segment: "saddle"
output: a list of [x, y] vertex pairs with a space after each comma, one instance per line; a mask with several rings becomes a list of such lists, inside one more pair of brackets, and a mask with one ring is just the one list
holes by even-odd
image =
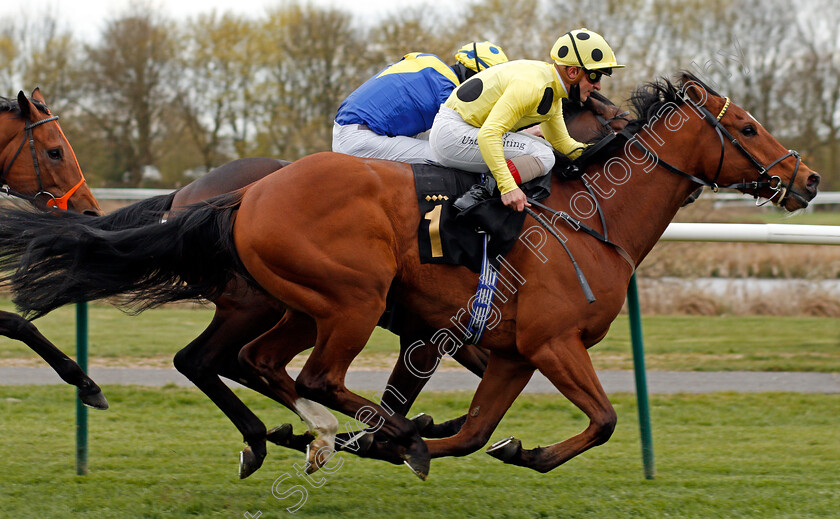
[[[477, 273], [481, 272], [485, 246], [485, 234], [492, 236], [486, 246], [486, 256], [493, 267], [498, 268], [500, 261], [512, 248], [523, 227], [526, 213], [512, 210], [503, 205], [497, 190], [491, 198], [481, 202], [463, 213], [452, 207], [453, 202], [473, 185], [483, 181], [482, 175], [429, 164], [412, 164], [420, 216], [418, 235], [418, 243], [421, 263], [462, 265]], [[545, 175], [520, 186], [528, 197], [534, 200], [542, 200], [550, 194], [550, 175]]]

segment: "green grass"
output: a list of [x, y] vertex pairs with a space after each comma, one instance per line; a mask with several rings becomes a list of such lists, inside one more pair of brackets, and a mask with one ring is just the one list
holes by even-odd
[[[840, 322], [836, 318], [759, 316], [669, 316], [656, 315], [642, 317], [647, 369], [659, 370], [702, 371], [801, 371], [840, 372]], [[590, 351], [597, 368], [604, 369], [632, 369], [628, 318], [621, 315], [613, 325], [607, 337]]]
[[[723, 316], [670, 316], [655, 315], [642, 318], [648, 369], [665, 370], [702, 370], [805, 371], [840, 372], [840, 323], [837, 319], [813, 317]], [[89, 308], [89, 348], [91, 360], [127, 359], [127, 363], [157, 357], [166, 365], [176, 352], [200, 334], [212, 318], [212, 307], [175, 307], [152, 310], [136, 316], [129, 316], [108, 305], [92, 304]], [[633, 369], [627, 316], [619, 316], [607, 337], [590, 351], [598, 369]], [[35, 322], [44, 335], [69, 354], [75, 352], [75, 307], [64, 307]], [[398, 353], [398, 339], [387, 331], [377, 329], [359, 359], [371, 365], [385, 367], [392, 364]], [[0, 359], [37, 358], [23, 343], [0, 337]], [[9, 301], [1, 301], [0, 309], [14, 310]]]
[[[150, 357], [158, 355], [173, 355], [201, 333], [211, 320], [213, 312], [211, 307], [180, 306], [151, 310], [135, 316], [130, 316], [107, 304], [89, 304], [89, 347], [92, 357]], [[57, 309], [34, 323], [43, 334], [68, 354], [73, 352], [76, 339], [76, 312], [74, 304]], [[16, 358], [32, 352], [22, 343], [3, 338], [0, 358]], [[0, 301], [0, 309], [14, 312], [14, 307], [6, 298]]]
[[[296, 476], [293, 464], [302, 462], [302, 454], [271, 447], [264, 468], [243, 482], [235, 476], [240, 439], [234, 428], [197, 390], [180, 388], [105, 387], [112, 409], [90, 413], [89, 475], [75, 476], [73, 390], [62, 386], [45, 387], [0, 387], [0, 507], [3, 517], [28, 518], [61, 517], [109, 518], [240, 517], [260, 511], [264, 518], [291, 517], [285, 508], [297, 503], [297, 498], [276, 499], [271, 491], [281, 494], [297, 483], [307, 489], [308, 501], [294, 516], [331, 518], [386, 517], [390, 519], [456, 517], [507, 518], [671, 517], [720, 518], [835, 517], [840, 503], [840, 438], [839, 395], [755, 394], [655, 395], [652, 400], [657, 479], [643, 480], [634, 399], [626, 394], [613, 397], [620, 422], [611, 440], [545, 475], [503, 464], [481, 452], [462, 458], [434, 459], [428, 482], [420, 482], [404, 468], [341, 454], [343, 465], [332, 474], [313, 475], [319, 489]], [[585, 428], [585, 418], [562, 397], [527, 395], [520, 398], [499, 427], [493, 440], [515, 433], [528, 448], [560, 441]], [[460, 393], [422, 394], [416, 407], [441, 419], [464, 413], [470, 396]], [[289, 420], [292, 415], [252, 393], [241, 393], [250, 407], [270, 425]]]

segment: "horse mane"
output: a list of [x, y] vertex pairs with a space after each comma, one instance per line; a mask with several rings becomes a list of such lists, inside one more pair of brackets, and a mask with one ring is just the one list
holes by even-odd
[[635, 89], [629, 100], [636, 117], [628, 125], [628, 129], [632, 134], [640, 131], [642, 127], [653, 119], [663, 106], [667, 104], [682, 105], [684, 101], [680, 93], [687, 83], [696, 83], [712, 95], [719, 97], [722, 96], [690, 72], [683, 71], [676, 83], [664, 77], [652, 82], [645, 83]]
[[[0, 113], [4, 112], [8, 112], [14, 115], [21, 115], [19, 104], [16, 99], [11, 99], [0, 96]], [[35, 105], [38, 110], [44, 114], [49, 115], [50, 112], [44, 104], [36, 100], [30, 99], [31, 102]]]
[[[660, 112], [663, 106], [670, 105], [675, 108], [685, 103], [680, 94], [687, 83], [696, 83], [712, 95], [722, 97], [718, 93], [693, 74], [687, 71], [682, 71], [675, 82], [663, 77], [636, 87], [628, 101], [634, 116], [629, 122], [625, 130], [629, 134], [634, 135], [639, 132], [658, 115], [662, 116]], [[610, 156], [624, 147], [625, 139], [616, 139], [605, 147], [601, 156]]]

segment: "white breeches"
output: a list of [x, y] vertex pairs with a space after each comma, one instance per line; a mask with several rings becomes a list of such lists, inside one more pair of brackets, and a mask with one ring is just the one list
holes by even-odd
[[425, 163], [433, 159], [427, 133], [414, 137], [398, 136], [392, 137], [376, 134], [366, 126], [357, 124], [345, 125], [334, 124], [333, 132], [332, 151], [365, 158], [377, 158], [410, 163]]
[[[479, 128], [466, 123], [457, 112], [442, 105], [436, 117], [429, 135], [429, 141], [435, 157], [434, 160], [442, 165], [472, 172], [487, 172], [489, 169], [482, 157], [477, 140]], [[553, 148], [547, 141], [524, 132], [506, 132], [503, 138], [503, 151], [506, 159], [524, 155], [529, 155], [538, 159], [544, 167], [543, 174], [548, 174], [555, 162]]]

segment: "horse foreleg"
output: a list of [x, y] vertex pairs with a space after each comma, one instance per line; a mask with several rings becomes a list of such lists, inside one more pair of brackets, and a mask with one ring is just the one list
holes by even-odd
[[458, 433], [451, 437], [426, 441], [432, 458], [447, 456], [463, 456], [474, 452], [486, 444], [498, 424], [512, 403], [525, 387], [533, 373], [533, 367], [520, 358], [503, 357], [492, 352], [485, 373], [472, 400], [466, 420]]
[[[483, 377], [489, 360], [490, 352], [484, 348], [473, 345], [466, 344], [454, 351], [453, 358], [470, 371], [480, 377]], [[466, 414], [454, 419], [437, 424], [432, 421], [423, 427], [421, 431], [422, 436], [426, 438], [446, 438], [454, 435], [461, 429], [467, 418]]]
[[582, 432], [562, 442], [545, 447], [528, 450], [522, 449], [519, 440], [509, 438], [492, 446], [487, 452], [507, 463], [523, 466], [542, 472], [549, 471], [579, 454], [593, 447], [605, 443], [610, 437], [616, 425], [616, 414], [601, 385], [586, 349], [579, 338], [564, 341], [556, 340], [537, 350], [528, 358], [560, 391], [566, 397], [586, 414], [590, 420], [589, 426]]
[[77, 363], [71, 359], [41, 334], [34, 325], [19, 315], [11, 312], [0, 311], [0, 334], [15, 340], [22, 341], [46, 361], [66, 383], [78, 387], [78, 397], [87, 406], [98, 409], [108, 409], [109, 405], [100, 388], [91, 378], [87, 376]]

